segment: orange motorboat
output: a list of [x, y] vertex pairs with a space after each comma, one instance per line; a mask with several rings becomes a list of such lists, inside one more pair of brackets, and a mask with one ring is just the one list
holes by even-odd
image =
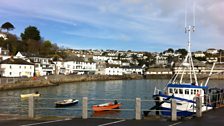
[[114, 103], [110, 102], [106, 103], [97, 105], [93, 105], [92, 107], [93, 111], [97, 112], [110, 110], [113, 109], [117, 109], [123, 104], [115, 102]]

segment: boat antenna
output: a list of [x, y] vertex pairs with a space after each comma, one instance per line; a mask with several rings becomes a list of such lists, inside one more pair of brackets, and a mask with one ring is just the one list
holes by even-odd
[[[188, 53], [184, 61], [185, 62], [189, 64], [187, 67], [189, 68], [190, 76], [190, 83], [193, 83], [192, 74], [193, 72], [194, 81], [195, 85], [199, 85], [198, 84], [197, 76], [196, 75], [194, 66], [192, 57], [191, 48], [191, 35], [194, 31], [195, 33], [195, 27], [196, 29], [195, 22], [195, 2], [193, 2], [193, 25], [189, 25], [186, 27], [187, 31], [187, 33], [185, 32], [188, 36]], [[181, 79], [182, 81], [182, 76]]]
[[[179, 74], [180, 76], [181, 74], [180, 79], [179, 83], [181, 84], [183, 80], [184, 74], [188, 75], [187, 74], [187, 72], [189, 72], [190, 78], [190, 83], [195, 83], [195, 85], [198, 85], [198, 81], [195, 70], [192, 57], [191, 48], [191, 35], [194, 31], [195, 33], [195, 26], [196, 28], [195, 24], [196, 20], [195, 12], [195, 8], [196, 6], [194, 1], [192, 8], [193, 7], [192, 11], [193, 13], [193, 25], [189, 25], [187, 21], [188, 16], [187, 9], [188, 9], [187, 7], [187, 3], [185, 3], [185, 33], [188, 35], [187, 54], [185, 58], [182, 63], [178, 69], [178, 71], [176, 75], [174, 75], [174, 77], [168, 82], [171, 83], [175, 83], [176, 80]], [[179, 71], [182, 70], [182, 72]], [[192, 76], [193, 73], [193, 78]], [[190, 71], [187, 71], [188, 70]]]
[[195, 1], [193, 1], [193, 25], [194, 29], [192, 30], [195, 30], [196, 22], [195, 7], [196, 7]]

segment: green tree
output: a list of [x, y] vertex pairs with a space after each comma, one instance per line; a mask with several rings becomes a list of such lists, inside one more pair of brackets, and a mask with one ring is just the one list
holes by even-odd
[[39, 54], [39, 50], [41, 45], [41, 43], [42, 42], [38, 41], [32, 39], [30, 39], [26, 41], [27, 51], [28, 53], [35, 54]]
[[40, 32], [35, 26], [29, 26], [26, 28], [25, 29], [24, 33], [21, 33], [21, 36], [22, 40], [29, 40], [30, 39], [38, 41], [41, 39]]
[[108, 54], [108, 52], [104, 52], [103, 51], [102, 56], [107, 56]]
[[133, 60], [137, 60], [138, 58], [136, 54], [132, 54], [131, 56]]
[[167, 51], [167, 52], [174, 53], [174, 50], [171, 48], [170, 47]]
[[7, 30], [8, 33], [11, 29], [12, 30], [16, 28], [9, 22], [5, 22], [7, 23], [2, 24], [1, 29], [3, 29]]
[[174, 52], [177, 53], [181, 54], [181, 56], [182, 58], [186, 56], [188, 52], [187, 51], [186, 49], [179, 49]]
[[40, 53], [42, 55], [46, 56], [53, 53], [53, 51], [56, 51], [54, 50], [53, 50], [53, 46], [51, 42], [48, 40], [46, 41], [45, 41], [41, 44]]

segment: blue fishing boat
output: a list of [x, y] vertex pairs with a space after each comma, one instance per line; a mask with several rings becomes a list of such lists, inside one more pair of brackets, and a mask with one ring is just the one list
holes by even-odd
[[[176, 104], [177, 116], [190, 116], [196, 113], [196, 97], [201, 97], [202, 101], [201, 102], [202, 112], [212, 109], [212, 105], [208, 103], [208, 98], [209, 88], [207, 85], [215, 65], [215, 62], [213, 65], [211, 69], [210, 74], [204, 83], [199, 83], [198, 80], [192, 57], [191, 48], [191, 34], [196, 31], [195, 30], [195, 25], [196, 24], [187, 26], [186, 19], [186, 15], [185, 18], [185, 32], [188, 36], [188, 43], [187, 50], [188, 52], [186, 56], [183, 61], [177, 69], [178, 72], [176, 72], [167, 84], [163, 90], [162, 90], [155, 88], [153, 97], [156, 99], [156, 104], [157, 105], [150, 109], [158, 109], [162, 110], [161, 113], [162, 115], [169, 116], [171, 115], [171, 101], [169, 100], [173, 99], [176, 100]], [[195, 22], [195, 19], [193, 19], [193, 22]], [[195, 15], [192, 16], [195, 17]]]

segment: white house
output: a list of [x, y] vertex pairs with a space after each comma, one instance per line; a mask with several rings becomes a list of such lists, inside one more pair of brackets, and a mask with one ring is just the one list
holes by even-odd
[[122, 57], [119, 59], [129, 61], [133, 59], [130, 57]]
[[107, 65], [105, 69], [105, 75], [123, 75], [123, 69], [119, 67], [121, 66], [117, 65]]
[[167, 57], [157, 55], [156, 58], [156, 65], [167, 65], [168, 64]]
[[39, 76], [51, 75], [55, 73], [55, 64], [53, 63], [51, 58], [35, 57], [29, 57], [29, 58], [35, 65], [35, 73], [38, 77]]
[[117, 65], [121, 65], [122, 61], [121, 63], [121, 60], [115, 59], [111, 59], [107, 61], [109, 62], [107, 63]]
[[94, 55], [93, 58], [94, 61], [105, 61], [114, 59], [118, 59], [118, 57], [114, 56], [106, 56], [98, 55]]
[[76, 60], [70, 60], [68, 61], [55, 61], [54, 63], [56, 64], [57, 74], [66, 74], [64, 75], [73, 74], [77, 74], [78, 72], [89, 73], [95, 73], [96, 71], [96, 63], [94, 62], [88, 62]]
[[32, 64], [26, 61], [21, 59], [16, 59], [10, 58], [5, 60], [4, 60], [0, 62], [0, 75], [4, 77], [22, 77], [24, 76], [29, 77], [33, 77], [34, 75], [34, 64]]
[[16, 52], [18, 53], [15, 55], [15, 58], [25, 59], [27, 57], [25, 56], [20, 52]]
[[121, 66], [130, 66], [130, 62], [129, 62], [125, 60], [123, 60], [121, 64]]
[[218, 60], [218, 58], [216, 57], [207, 57], [206, 59], [208, 63], [211, 63], [219, 61]]
[[3, 33], [0, 32], [0, 38], [4, 39], [2, 40], [7, 40], [8, 38], [7, 39], [7, 34]]
[[64, 62], [62, 61], [53, 61], [53, 62], [55, 65], [55, 70], [56, 74], [65, 74], [66, 73], [64, 65]]
[[97, 70], [96, 70], [95, 74], [104, 75], [105, 73], [106, 64], [103, 60], [102, 62], [97, 62], [96, 65]]
[[145, 73], [146, 74], [152, 75], [156, 74], [156, 75], [160, 74], [158, 75], [163, 74], [172, 74], [172, 70], [168, 68], [152, 68], [148, 69]]
[[139, 66], [129, 66], [131, 67], [127, 66], [128, 67], [125, 66], [123, 67], [122, 67], [124, 75], [125, 74], [143, 74], [143, 68]]
[[198, 52], [194, 52], [194, 56], [197, 57], [205, 57], [205, 54], [201, 51], [196, 51]]
[[137, 56], [139, 58], [141, 58], [145, 55], [142, 53], [138, 53]]
[[118, 56], [119, 53], [115, 51], [111, 51], [110, 53], [109, 51], [107, 55], [110, 56], [114, 56], [112, 57]]
[[166, 57], [170, 56], [174, 56], [174, 53], [172, 52], [167, 51], [162, 55]]
[[100, 55], [94, 55], [93, 58], [94, 61], [104, 61], [108, 60], [108, 57]]
[[213, 48], [210, 48], [205, 51], [209, 54], [217, 54], [218, 52], [218, 50]]
[[3, 47], [0, 47], [0, 60], [5, 60], [11, 57], [9, 55], [9, 50], [5, 50], [1, 48]]

